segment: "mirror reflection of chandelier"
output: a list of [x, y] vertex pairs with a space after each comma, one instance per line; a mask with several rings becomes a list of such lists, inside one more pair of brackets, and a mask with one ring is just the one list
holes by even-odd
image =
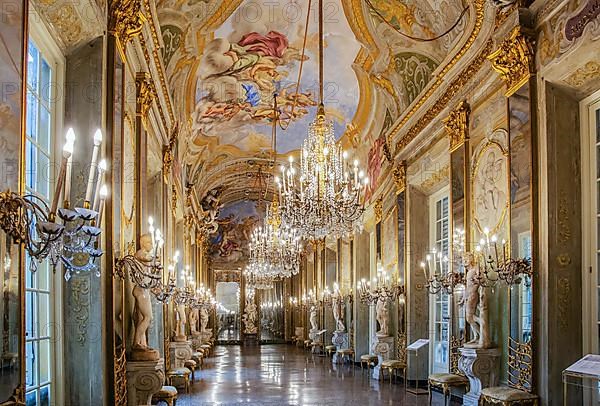
[[361, 226], [360, 222], [364, 209], [361, 193], [369, 181], [360, 168], [356, 159], [351, 163], [347, 153], [336, 142], [332, 122], [326, 119], [323, 101], [323, 1], [319, 0], [319, 92], [320, 102], [315, 120], [309, 125], [308, 136], [303, 142], [300, 158], [300, 172], [297, 173], [292, 156], [289, 157], [289, 166], [281, 166], [281, 177], [276, 178], [282, 206], [281, 215], [284, 223], [301, 231], [304, 238], [317, 239], [329, 236], [346, 236]]
[[268, 265], [264, 264], [260, 264], [256, 262], [249, 262], [243, 272], [247, 282], [247, 286], [253, 289], [260, 290], [265, 290], [270, 289], [274, 287], [274, 282], [279, 279], [275, 275], [271, 274]]
[[294, 229], [286, 225], [282, 225], [279, 210], [278, 202], [275, 198], [269, 208], [268, 206], [264, 225], [258, 227], [253, 230], [249, 244], [250, 256], [250, 264], [255, 264], [255, 270], [259, 270], [276, 278], [286, 278], [298, 274], [300, 266], [301, 248], [301, 241], [300, 234]]

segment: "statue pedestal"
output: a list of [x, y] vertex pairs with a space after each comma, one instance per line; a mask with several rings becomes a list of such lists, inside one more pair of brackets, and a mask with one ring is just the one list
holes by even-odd
[[192, 349], [195, 351], [197, 351], [200, 346], [201, 344], [202, 346], [202, 341], [201, 337], [199, 333], [197, 333], [192, 335], [191, 342]]
[[371, 352], [378, 357], [378, 363], [374, 370], [372, 375], [374, 379], [380, 379], [381, 373], [381, 364], [385, 361], [389, 359], [394, 353], [394, 337], [390, 336], [375, 336], [374, 340], [371, 347]]
[[171, 369], [179, 368], [183, 368], [186, 361], [192, 358], [192, 350], [191, 341], [187, 341], [179, 342], [181, 341], [170, 342], [169, 350], [170, 348]]
[[499, 373], [500, 366], [499, 363], [501, 352], [498, 348], [485, 349], [471, 348], [460, 348], [459, 351], [461, 355], [459, 361], [459, 368], [469, 380], [470, 386], [470, 391], [463, 396], [463, 405], [470, 406], [477, 406], [479, 401], [481, 390], [487, 387], [493, 387], [498, 385]]
[[[332, 339], [332, 344], [336, 346], [336, 350], [347, 349], [349, 348], [349, 334], [345, 331], [334, 331]], [[338, 361], [338, 353], [336, 352], [332, 358], [332, 363], [336, 364]]]
[[126, 367], [127, 379], [127, 390], [128, 404], [133, 405], [150, 406], [152, 395], [160, 390], [164, 383], [165, 378], [164, 371], [164, 358], [157, 359], [159, 360], [143, 361], [127, 361]]
[[201, 331], [200, 334], [200, 338], [201, 344], [206, 344], [212, 337], [212, 332], [210, 331]]
[[255, 334], [244, 334], [243, 345], [246, 346], [257, 346], [258, 344], [258, 340], [257, 333], [253, 333]]

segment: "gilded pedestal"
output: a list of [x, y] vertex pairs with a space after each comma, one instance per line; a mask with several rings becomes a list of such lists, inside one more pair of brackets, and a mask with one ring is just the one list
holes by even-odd
[[466, 348], [460, 348], [459, 370], [469, 379], [470, 387], [470, 391], [463, 396], [463, 405], [468, 406], [477, 406], [483, 388], [497, 386], [499, 377], [501, 351], [497, 348], [488, 349]]
[[372, 353], [378, 357], [378, 362], [377, 366], [373, 369], [373, 379], [379, 379], [381, 375], [381, 366], [383, 362], [389, 359], [393, 355], [394, 351], [394, 337], [390, 336], [375, 336], [371, 349], [372, 349]]
[[164, 371], [164, 360], [161, 358], [157, 360], [143, 361], [127, 361], [126, 367], [127, 375], [127, 392], [128, 404], [139, 406], [150, 406], [152, 395], [160, 390], [164, 383], [165, 378]]
[[333, 356], [332, 363], [338, 363], [338, 359], [339, 355], [337, 352], [338, 350], [347, 349], [349, 348], [349, 336], [347, 332], [343, 331], [335, 331], [332, 338], [332, 344], [336, 346], [336, 352]]
[[193, 349], [192, 351], [191, 341], [184, 341], [182, 342], [171, 342], [169, 347], [170, 349], [171, 369], [183, 368], [186, 361], [192, 358]]

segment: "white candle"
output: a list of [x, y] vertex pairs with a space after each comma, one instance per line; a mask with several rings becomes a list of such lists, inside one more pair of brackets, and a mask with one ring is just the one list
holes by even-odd
[[[70, 152], [67, 161], [65, 176], [64, 185], [64, 193], [63, 197], [64, 199], [64, 203], [70, 202], [71, 180], [72, 164], [73, 150], [75, 138], [75, 134], [72, 128], [69, 128], [66, 135], [66, 139], [67, 141], [63, 150], [65, 152], [70, 149]], [[68, 205], [65, 203], [65, 207]]]
[[97, 129], [94, 135], [94, 145], [92, 153], [92, 158], [90, 166], [85, 197], [85, 203], [88, 207], [91, 202], [94, 183], [94, 178], [96, 169], [96, 165], [100, 146], [102, 141], [102, 133], [100, 129]]
[[105, 201], [108, 194], [108, 189], [106, 185], [103, 185], [100, 190], [100, 205], [98, 215], [98, 221], [97, 223], [99, 227], [101, 225], [102, 217], [105, 205]]
[[94, 197], [94, 202], [92, 208], [93, 210], [97, 211], [98, 209], [100, 193], [100, 188], [103, 183], [104, 177], [104, 172], [105, 174], [107, 168], [107, 164], [105, 160], [103, 159], [99, 162], [98, 167], [98, 175], [96, 183], [96, 189]]
[[[63, 148], [63, 154], [60, 167], [59, 174], [56, 181], [56, 186], [54, 194], [50, 212], [52, 215], [55, 214], [58, 206], [58, 201], [60, 198], [63, 187], [65, 181], [66, 173], [67, 168], [69, 159], [72, 155], [73, 151], [73, 138], [68, 134], [67, 140]], [[69, 129], [68, 133], [72, 133], [72, 129]]]

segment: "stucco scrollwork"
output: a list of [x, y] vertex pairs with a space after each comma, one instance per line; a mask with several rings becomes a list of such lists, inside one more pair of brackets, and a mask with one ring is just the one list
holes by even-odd
[[457, 108], [450, 112], [447, 118], [443, 120], [443, 123], [450, 142], [450, 152], [454, 151], [462, 145], [468, 139], [469, 123], [470, 107], [466, 101], [462, 101]]
[[75, 319], [77, 323], [76, 325], [77, 331], [77, 341], [80, 345], [84, 346], [87, 336], [87, 330], [89, 315], [90, 297], [89, 299], [90, 289], [89, 279], [85, 277], [74, 278], [71, 284], [71, 304]]
[[498, 72], [507, 85], [507, 90], [505, 94], [508, 97], [513, 94], [528, 81], [535, 69], [533, 44], [531, 39], [523, 33], [521, 27], [519, 26], [513, 29], [507, 39], [503, 41], [499, 48], [486, 58], [491, 61], [493, 69]]

